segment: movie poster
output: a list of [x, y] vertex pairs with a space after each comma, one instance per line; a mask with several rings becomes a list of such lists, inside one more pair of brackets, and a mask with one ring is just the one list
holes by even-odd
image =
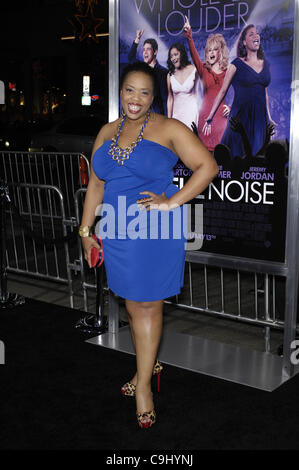
[[[154, 104], [154, 110], [180, 120], [194, 132], [214, 156], [220, 169], [219, 173], [203, 194], [194, 200], [193, 204], [204, 204], [203, 233], [193, 233], [193, 237], [202, 237], [203, 243], [201, 250], [213, 253], [271, 261], [284, 262], [288, 171], [293, 53], [294, 1], [288, 0], [120, 0], [120, 72], [126, 64], [136, 60], [150, 61], [154, 58], [160, 89]], [[179, 161], [174, 170], [174, 183], [182, 187], [192, 173]]]

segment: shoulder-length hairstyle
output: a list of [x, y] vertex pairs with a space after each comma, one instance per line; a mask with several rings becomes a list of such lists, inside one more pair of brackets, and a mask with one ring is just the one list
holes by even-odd
[[227, 47], [226, 42], [222, 34], [216, 33], [218, 34], [213, 34], [208, 37], [205, 48], [205, 62], [204, 64], [207, 69], [211, 69], [211, 66], [208, 60], [208, 52], [210, 48], [214, 43], [218, 45], [220, 49], [220, 53], [219, 64], [221, 70], [226, 70], [228, 66], [229, 58], [229, 52]]
[[[249, 29], [254, 28], [255, 28], [255, 25], [251, 24], [245, 27], [242, 31], [239, 38], [237, 45], [237, 57], [242, 58], [246, 58], [247, 56], [247, 52], [246, 48], [243, 43], [246, 37], [246, 35]], [[260, 46], [257, 52], [257, 56], [258, 58], [263, 60], [265, 58], [265, 54], [262, 46], [260, 43]]]
[[191, 64], [191, 63], [188, 58], [187, 52], [184, 45], [180, 42], [176, 42], [170, 46], [168, 54], [167, 65], [171, 76], [175, 72], [175, 68], [170, 58], [171, 50], [175, 48], [180, 52], [180, 69], [184, 68], [186, 66]]

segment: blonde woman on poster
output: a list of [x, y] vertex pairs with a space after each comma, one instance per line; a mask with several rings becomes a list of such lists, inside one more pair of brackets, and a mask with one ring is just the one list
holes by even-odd
[[220, 143], [227, 124], [227, 119], [230, 109], [225, 103], [223, 99], [219, 105], [219, 107], [214, 117], [214, 121], [213, 132], [206, 134], [203, 129], [215, 99], [222, 86], [228, 65], [229, 54], [224, 37], [220, 34], [215, 34], [208, 37], [205, 49], [205, 62], [202, 62], [196, 49], [192, 36], [192, 30], [188, 18], [185, 16], [184, 34], [187, 39], [192, 59], [203, 85], [203, 99], [198, 120], [198, 135], [202, 142], [205, 144], [209, 151], [213, 151], [216, 145]]

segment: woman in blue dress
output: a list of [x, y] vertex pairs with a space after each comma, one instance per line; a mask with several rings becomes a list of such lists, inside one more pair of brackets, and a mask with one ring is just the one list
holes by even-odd
[[[215, 100], [204, 127], [204, 134], [209, 135], [213, 130], [213, 118], [219, 106], [226, 94], [230, 85], [234, 87], [234, 98], [230, 113], [231, 117], [238, 118], [242, 123], [247, 133], [252, 149], [253, 156], [259, 151], [265, 141], [267, 126], [269, 123], [276, 124], [272, 121], [269, 108], [267, 88], [271, 79], [270, 75], [269, 64], [266, 59], [260, 40], [260, 36], [255, 26], [251, 24], [245, 27], [241, 33], [237, 46], [237, 57], [229, 66], [222, 86]], [[222, 138], [221, 142], [229, 147], [232, 157], [243, 156], [243, 151], [242, 142], [240, 134], [231, 129], [229, 120], [227, 126]]]
[[[163, 299], [179, 293], [183, 282], [185, 237], [178, 229], [183, 205], [203, 191], [218, 173], [218, 167], [213, 157], [188, 127], [178, 121], [149, 111], [156, 91], [155, 72], [146, 63], [134, 63], [124, 69], [120, 83], [120, 94], [123, 110], [122, 117], [102, 127], [94, 143], [91, 173], [86, 195], [81, 225], [79, 230], [87, 263], [91, 266], [91, 247], [100, 248], [90, 235], [98, 206], [102, 204], [103, 208], [101, 230], [108, 286], [116, 294], [125, 299], [133, 343], [136, 351], [137, 372], [133, 378], [122, 387], [122, 394], [136, 397], [137, 421], [141, 428], [150, 427], [156, 420], [151, 389], [151, 376], [158, 370], [154, 367], [161, 336]], [[194, 173], [180, 191], [172, 182], [174, 166], [179, 158]], [[167, 234], [162, 222], [166, 214], [179, 221]]]

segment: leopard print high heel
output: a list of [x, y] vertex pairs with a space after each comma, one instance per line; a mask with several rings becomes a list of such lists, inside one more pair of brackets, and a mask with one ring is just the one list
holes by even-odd
[[123, 385], [121, 389], [121, 393], [126, 396], [135, 397], [136, 393], [136, 385], [135, 385], [129, 381]]
[[[121, 389], [121, 393], [126, 396], [135, 397], [136, 393], [136, 385], [135, 385], [129, 381], [123, 385]], [[160, 378], [163, 367], [161, 363], [160, 363], [157, 359], [153, 368], [153, 375], [157, 375], [157, 387], [159, 393], [160, 387]]]
[[[151, 427], [156, 421], [156, 415], [155, 410], [151, 410], [153, 411], [141, 413], [137, 412], [136, 413], [137, 419], [139, 427], [143, 428], [144, 429]], [[147, 421], [141, 421], [145, 419], [146, 417]]]

